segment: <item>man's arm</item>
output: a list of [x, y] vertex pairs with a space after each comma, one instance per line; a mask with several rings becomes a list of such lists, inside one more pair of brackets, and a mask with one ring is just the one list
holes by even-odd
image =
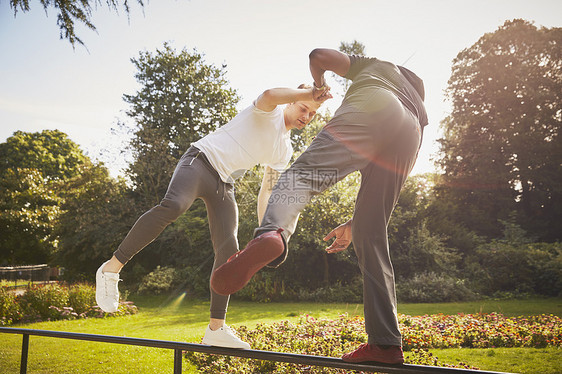
[[313, 101], [312, 88], [305, 89], [281, 88], [273, 88], [265, 91], [259, 96], [255, 103], [256, 107], [261, 110], [268, 112], [272, 111], [276, 106], [291, 103], [297, 101]]
[[273, 88], [265, 91], [259, 96], [255, 103], [256, 107], [261, 110], [268, 112], [272, 111], [278, 105], [289, 104], [298, 101], [314, 101], [318, 103], [322, 103], [327, 100], [333, 97], [330, 93], [328, 88], [319, 91], [313, 88]]
[[257, 208], [258, 212], [258, 221], [260, 225], [263, 219], [268, 203], [273, 188], [279, 179], [280, 173], [267, 165], [264, 169], [264, 175], [258, 196]]
[[348, 55], [336, 50], [330, 49], [316, 48], [309, 55], [309, 66], [314, 82], [315, 87], [321, 88], [325, 85], [324, 74], [325, 71], [331, 71], [341, 76], [345, 76], [349, 70], [351, 63]]

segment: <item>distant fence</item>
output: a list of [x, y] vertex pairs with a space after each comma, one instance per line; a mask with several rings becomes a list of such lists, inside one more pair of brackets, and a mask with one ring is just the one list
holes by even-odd
[[29, 339], [30, 335], [112, 343], [170, 349], [174, 350], [174, 374], [182, 374], [182, 351], [189, 351], [210, 354], [216, 354], [263, 360], [299, 364], [371, 372], [395, 374], [407, 374], [426, 373], [447, 374], [474, 373], [485, 374], [509, 374], [496, 372], [476, 370], [405, 364], [401, 365], [392, 365], [361, 363], [351, 363], [345, 362], [338, 358], [308, 355], [255, 350], [246, 350], [209, 346], [200, 344], [125, 337], [42, 330], [0, 327], [0, 333], [23, 334], [20, 374], [27, 374], [27, 369], [29, 349]]
[[0, 267], [0, 280], [13, 281], [16, 286], [19, 281], [25, 283], [46, 282], [50, 280], [53, 275], [58, 275], [58, 268], [52, 268], [45, 264], [39, 265], [30, 265], [22, 266], [4, 267]]

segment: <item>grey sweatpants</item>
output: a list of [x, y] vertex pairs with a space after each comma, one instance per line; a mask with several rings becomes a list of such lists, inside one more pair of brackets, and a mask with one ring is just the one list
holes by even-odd
[[[370, 344], [391, 345], [401, 345], [401, 336], [398, 325], [394, 275], [389, 253], [387, 229], [391, 214], [398, 200], [401, 189], [414, 164], [421, 141], [421, 131], [418, 119], [392, 94], [382, 89], [376, 92], [372, 99], [375, 104], [370, 111], [337, 113], [319, 133], [308, 148], [280, 178], [273, 190], [262, 224], [255, 232], [256, 236], [268, 231], [284, 228], [282, 233], [286, 244], [296, 228], [292, 224], [313, 195], [320, 193], [352, 172], [359, 170], [361, 174], [361, 186], [357, 196], [352, 225], [352, 238], [364, 284], [364, 309], [366, 328]], [[287, 256], [286, 252], [270, 265], [275, 266], [281, 263]]]
[[[202, 152], [192, 146], [181, 158], [170, 181], [166, 195], [160, 203], [142, 215], [133, 226], [114, 254], [121, 263], [125, 264], [138, 252], [153, 241], [169, 224], [173, 222], [189, 208], [197, 198], [201, 198], [205, 203], [207, 210], [210, 232], [215, 256], [213, 270], [226, 262], [230, 256], [238, 251], [237, 231], [238, 223], [238, 208], [235, 200], [233, 185], [222, 182], [218, 174], [211, 166]], [[229, 297], [216, 294], [211, 289], [210, 318], [225, 319]]]

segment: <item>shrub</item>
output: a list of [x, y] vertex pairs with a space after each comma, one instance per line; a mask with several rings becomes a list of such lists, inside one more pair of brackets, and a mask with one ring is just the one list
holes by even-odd
[[24, 321], [29, 320], [29, 321], [59, 319], [60, 315], [57, 311], [51, 308], [51, 306], [62, 309], [68, 305], [68, 289], [57, 284], [51, 284], [47, 285], [41, 286], [32, 285], [28, 286], [24, 294], [21, 296], [19, 301], [24, 311]]
[[345, 285], [338, 282], [336, 284], [325, 287], [323, 287], [310, 291], [303, 289], [299, 290], [297, 297], [297, 301], [327, 302], [337, 302], [358, 303], [362, 303], [363, 298], [362, 283], [361, 279], [357, 277], [352, 283]]
[[148, 274], [144, 277], [139, 285], [138, 292], [141, 294], [158, 294], [169, 291], [172, 288], [175, 277], [176, 271], [174, 268], [157, 266], [157, 268]]
[[362, 282], [360, 278], [356, 277], [348, 284], [343, 284], [339, 282], [322, 287], [315, 288], [295, 287], [288, 286], [285, 281], [277, 278], [275, 272], [266, 270], [258, 273], [252, 279], [244, 288], [237, 293], [238, 298], [245, 300], [260, 302], [302, 301], [323, 302], [339, 302], [358, 303], [362, 302]]
[[79, 314], [86, 313], [96, 305], [95, 296], [95, 288], [89, 285], [80, 283], [69, 287], [69, 292], [68, 304], [73, 310], [73, 311]]
[[243, 300], [246, 300], [258, 302], [287, 301], [295, 298], [295, 294], [293, 290], [285, 286], [285, 282], [277, 279], [275, 273], [267, 269], [256, 274], [244, 288], [237, 293], [237, 297]]
[[562, 242], [551, 243], [533, 242], [519, 226], [508, 222], [503, 222], [505, 229], [503, 238], [492, 240], [488, 243], [482, 244], [477, 248], [475, 255], [467, 257], [467, 274], [471, 280], [473, 289], [485, 295], [492, 295], [498, 292], [520, 294], [536, 294], [550, 296], [556, 296], [562, 294]]
[[9, 325], [20, 322], [37, 322], [47, 320], [74, 319], [91, 317], [100, 318], [108, 316], [120, 316], [138, 313], [137, 307], [131, 302], [121, 302], [118, 311], [114, 313], [105, 313], [95, 304], [95, 287], [85, 284], [78, 284], [71, 287], [64, 287], [57, 284], [42, 286], [28, 286], [25, 293], [20, 296], [16, 296], [5, 287], [0, 287], [0, 325]]
[[23, 312], [19, 303], [17, 303], [16, 297], [14, 293], [10, 291], [8, 287], [0, 287], [0, 326], [9, 325], [20, 320], [23, 316]]
[[466, 287], [463, 280], [450, 277], [429, 272], [415, 275], [413, 278], [403, 281], [398, 282], [396, 287], [397, 297], [401, 302], [445, 302], [475, 300], [476, 296], [471, 290]]

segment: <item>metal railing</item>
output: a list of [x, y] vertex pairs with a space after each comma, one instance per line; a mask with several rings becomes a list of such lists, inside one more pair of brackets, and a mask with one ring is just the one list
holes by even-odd
[[343, 369], [394, 374], [432, 373], [443, 374], [477, 373], [484, 374], [509, 374], [496, 372], [465, 369], [406, 364], [400, 365], [387, 365], [375, 363], [351, 363], [345, 362], [338, 358], [256, 350], [244, 350], [211, 346], [199, 344], [138, 338], [55, 331], [17, 328], [0, 327], [0, 333], [23, 334], [21, 355], [20, 374], [27, 374], [27, 367], [29, 351], [29, 339], [30, 335], [39, 336], [111, 343], [167, 349], [174, 349], [174, 374], [182, 374], [182, 351], [189, 351], [210, 354], [224, 355], [263, 360]]

